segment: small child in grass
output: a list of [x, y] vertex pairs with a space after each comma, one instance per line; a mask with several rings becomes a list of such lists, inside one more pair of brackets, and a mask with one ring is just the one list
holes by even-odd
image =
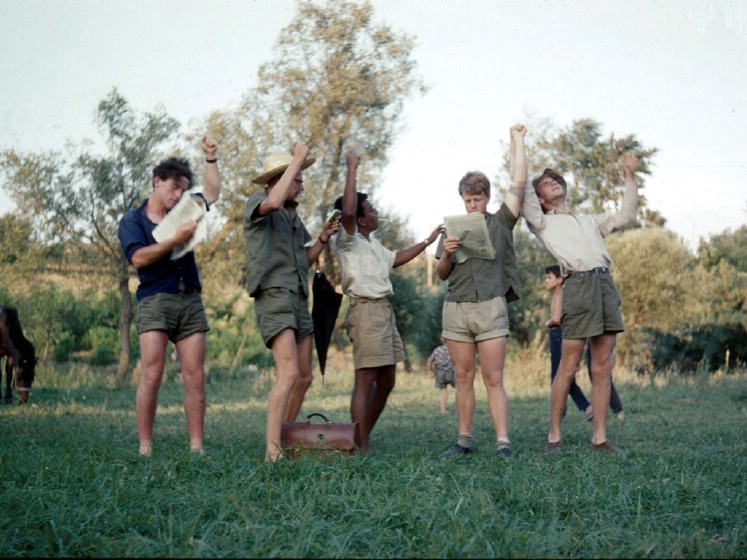
[[446, 415], [447, 391], [447, 386], [450, 385], [455, 389], [455, 373], [454, 364], [451, 359], [445, 339], [442, 336], [440, 339], [441, 345], [435, 348], [427, 360], [426, 364], [429, 378], [435, 380], [435, 386], [440, 390], [440, 411], [442, 415]]

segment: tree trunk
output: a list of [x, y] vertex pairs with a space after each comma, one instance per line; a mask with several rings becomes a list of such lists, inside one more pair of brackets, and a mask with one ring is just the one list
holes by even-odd
[[120, 351], [116, 375], [119, 381], [124, 381], [128, 373], [131, 353], [130, 342], [130, 327], [132, 320], [132, 304], [131, 293], [129, 287], [129, 273], [127, 261], [123, 258], [119, 268], [119, 287], [122, 300], [122, 304], [119, 322]]

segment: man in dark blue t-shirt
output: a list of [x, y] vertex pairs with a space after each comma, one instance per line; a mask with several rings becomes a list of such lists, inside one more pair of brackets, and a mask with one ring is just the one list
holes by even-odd
[[[152, 233], [193, 184], [193, 174], [187, 159], [172, 157], [161, 162], [153, 169], [152, 194], [141, 206], [127, 212], [119, 223], [119, 239], [126, 258], [136, 268], [140, 282], [137, 292], [137, 325], [141, 355], [141, 375], [136, 398], [136, 412], [141, 456], [152, 456], [152, 434], [157, 404], [158, 391], [163, 377], [168, 341], [173, 341], [179, 358], [185, 391], [184, 404], [191, 450], [202, 454], [205, 406], [204, 370], [205, 334], [209, 329], [201, 298], [201, 284], [193, 250], [174, 260], [172, 251], [191, 240], [199, 224], [194, 220], [188, 220], [177, 227], [174, 235], [157, 242]], [[201, 147], [206, 157], [204, 192], [199, 195], [208, 209], [220, 196], [220, 183], [217, 164], [217, 143], [206, 135], [201, 139]]]

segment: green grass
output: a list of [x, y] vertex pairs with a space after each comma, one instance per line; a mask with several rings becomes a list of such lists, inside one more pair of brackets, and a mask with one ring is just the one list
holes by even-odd
[[[439, 454], [456, 439], [452, 391], [448, 417], [437, 414], [438, 392], [422, 373], [398, 374], [398, 385], [372, 437], [373, 453], [365, 457], [289, 460], [271, 466], [263, 462], [265, 399], [271, 378], [265, 373], [209, 376], [205, 456], [189, 454], [180, 382], [166, 382], [161, 390], [152, 459], [138, 458], [134, 411], [134, 386], [117, 387], [99, 369], [42, 370], [31, 397], [31, 406], [0, 406], [2, 432], [0, 546], [1, 556], [200, 557], [667, 557], [686, 558], [747, 557], [747, 376], [744, 372], [715, 378], [664, 376], [652, 380], [616, 379], [626, 410], [625, 422], [609, 419], [609, 439], [626, 451], [621, 457], [595, 454], [589, 450], [590, 424], [581, 424], [571, 405], [563, 427], [565, 453], [549, 457], [543, 453], [548, 413], [547, 387], [519, 367], [507, 367], [513, 458], [504, 461], [492, 454], [492, 431], [483, 392], [479, 389], [474, 434], [478, 452], [457, 460], [443, 460]], [[302, 414], [321, 410], [337, 421], [347, 421], [352, 374], [328, 373], [324, 387], [318, 378], [309, 393]]]

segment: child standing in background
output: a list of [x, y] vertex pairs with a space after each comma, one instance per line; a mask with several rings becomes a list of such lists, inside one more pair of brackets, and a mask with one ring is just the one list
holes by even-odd
[[441, 345], [435, 348], [427, 360], [426, 364], [429, 378], [435, 380], [435, 386], [440, 390], [440, 411], [442, 415], [446, 415], [447, 391], [447, 386], [450, 385], [455, 389], [455, 372], [454, 365], [449, 354], [445, 339], [440, 337]]

